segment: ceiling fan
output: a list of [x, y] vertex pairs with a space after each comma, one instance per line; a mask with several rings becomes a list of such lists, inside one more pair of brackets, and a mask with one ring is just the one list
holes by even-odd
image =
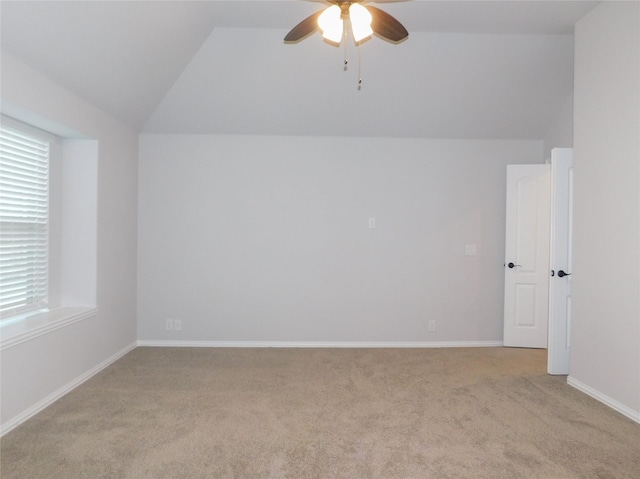
[[304, 19], [291, 30], [284, 38], [284, 43], [296, 43], [304, 39], [319, 29], [323, 32], [323, 38], [333, 44], [339, 44], [346, 33], [345, 23], [349, 25], [355, 41], [357, 45], [367, 39], [374, 33], [380, 37], [393, 43], [398, 43], [408, 38], [408, 30], [395, 18], [381, 9], [368, 5], [363, 5], [363, 0], [327, 0], [330, 6]]

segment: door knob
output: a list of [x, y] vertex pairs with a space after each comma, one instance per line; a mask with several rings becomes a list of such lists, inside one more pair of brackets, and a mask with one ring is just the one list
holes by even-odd
[[517, 266], [521, 266], [522, 265], [517, 265], [512, 262], [511, 262], [506, 265], [510, 268], [513, 268]]
[[567, 273], [562, 270], [559, 270], [557, 274], [558, 276], [558, 277], [562, 278], [562, 277], [571, 275], [571, 273]]

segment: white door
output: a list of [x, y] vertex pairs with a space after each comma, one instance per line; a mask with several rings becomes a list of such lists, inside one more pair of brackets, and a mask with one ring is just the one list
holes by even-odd
[[547, 348], [548, 322], [550, 214], [550, 165], [507, 165], [507, 193], [505, 263], [504, 345], [510, 347]]
[[551, 163], [551, 183], [552, 187], [551, 208], [551, 273], [549, 295], [549, 335], [548, 358], [548, 374], [565, 375], [569, 374], [570, 358], [570, 332], [572, 281], [571, 271], [572, 257], [572, 208], [573, 186], [573, 150], [569, 148], [558, 148], [552, 150]]

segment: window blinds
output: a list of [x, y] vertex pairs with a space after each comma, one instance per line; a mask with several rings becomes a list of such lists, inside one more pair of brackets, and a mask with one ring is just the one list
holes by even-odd
[[48, 185], [49, 143], [40, 139], [13, 129], [7, 128], [3, 124], [0, 128], [0, 313], [5, 316], [46, 306], [48, 284]]

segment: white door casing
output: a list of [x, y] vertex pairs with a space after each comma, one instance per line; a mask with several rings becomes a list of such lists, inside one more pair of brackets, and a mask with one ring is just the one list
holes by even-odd
[[548, 336], [550, 210], [550, 165], [539, 164], [535, 165], [507, 165], [507, 193], [505, 254], [504, 347], [546, 348]]
[[569, 148], [557, 148], [552, 150], [551, 163], [551, 247], [550, 266], [552, 273], [550, 278], [549, 299], [549, 325], [548, 374], [565, 375], [569, 374], [570, 362], [570, 333], [571, 311], [572, 285], [571, 267], [572, 261], [572, 209], [573, 187], [573, 150]]

